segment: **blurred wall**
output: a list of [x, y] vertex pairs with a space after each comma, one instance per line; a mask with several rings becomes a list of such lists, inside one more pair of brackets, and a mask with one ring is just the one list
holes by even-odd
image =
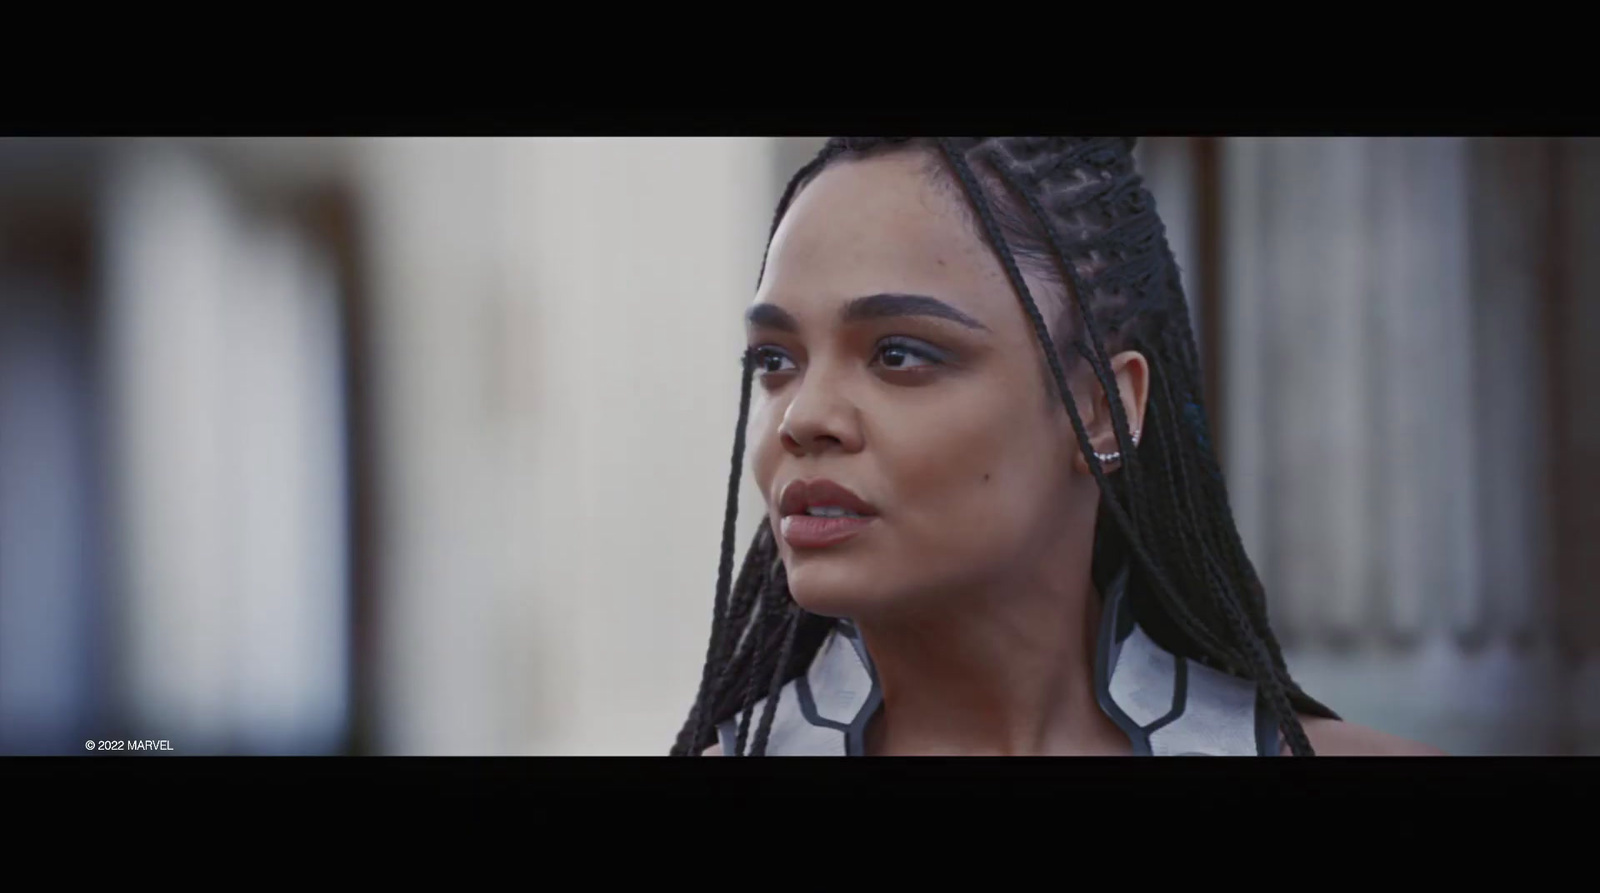
[[342, 371], [335, 294], [323, 257], [290, 223], [240, 201], [222, 172], [191, 149], [158, 142], [40, 141], [0, 143], [1, 338], [0, 420], [0, 744], [10, 751], [82, 753], [85, 739], [168, 739], [182, 752], [323, 752], [341, 746], [348, 713]]
[[[374, 292], [382, 297], [377, 329], [384, 481], [382, 688], [385, 752], [658, 753], [668, 747], [693, 697], [708, 632], [725, 484], [736, 412], [742, 309], [751, 296], [776, 194], [770, 141], [687, 139], [683, 140], [459, 140], [373, 141], [359, 150]], [[753, 530], [754, 504], [747, 497], [742, 531]]]
[[1536, 753], [1594, 749], [1600, 741], [1590, 718], [1597, 693], [1582, 683], [1600, 637], [1584, 603], [1588, 583], [1557, 579], [1558, 555], [1574, 543], [1571, 526], [1558, 524], [1558, 505], [1573, 495], [1553, 469], [1570, 446], [1562, 421], [1592, 412], [1592, 401], [1565, 389], [1559, 319], [1594, 287], [1565, 262], [1592, 243], [1570, 211], [1596, 200], [1580, 176], [1594, 152], [1588, 143], [1536, 139], [1230, 139], [1222, 156], [1227, 230], [1224, 256], [1224, 452], [1241, 532], [1264, 580], [1291, 668], [1304, 686], [1352, 719], [1464, 753]]

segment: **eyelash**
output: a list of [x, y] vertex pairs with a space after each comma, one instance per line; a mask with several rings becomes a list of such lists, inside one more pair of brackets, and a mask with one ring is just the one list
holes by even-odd
[[750, 354], [758, 376], [763, 376], [777, 374], [790, 370], [768, 370], [765, 365], [768, 360], [788, 360], [792, 363], [792, 359], [781, 349], [769, 346], [760, 346], [751, 349]]
[[[947, 360], [940, 352], [915, 340], [897, 337], [890, 337], [882, 340], [876, 346], [873, 356], [874, 363], [880, 363], [882, 355], [887, 351], [893, 350], [923, 361], [923, 366], [883, 367], [894, 371], [946, 365]], [[769, 345], [763, 345], [751, 349], [752, 359], [759, 376], [777, 375], [795, 370], [789, 369], [767, 369], [766, 364], [770, 361], [783, 361], [794, 362], [785, 350]]]
[[[913, 340], [899, 337], [888, 337], [879, 342], [874, 354], [875, 361], [887, 350], [896, 350], [924, 361], [927, 366], [945, 365], [946, 361], [943, 355], [929, 346]], [[886, 367], [898, 371], [907, 367]]]

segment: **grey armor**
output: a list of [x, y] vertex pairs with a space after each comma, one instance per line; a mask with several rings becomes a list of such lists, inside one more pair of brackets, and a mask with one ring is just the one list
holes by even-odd
[[[1129, 738], [1135, 755], [1277, 756], [1281, 750], [1276, 724], [1254, 684], [1163, 650], [1133, 622], [1123, 598], [1120, 578], [1109, 590], [1099, 632], [1094, 682], [1100, 706]], [[883, 702], [871, 660], [856, 628], [843, 619], [827, 634], [807, 672], [782, 687], [767, 748], [768, 755], [862, 756], [866, 727]], [[718, 726], [723, 753], [733, 754], [737, 717]], [[757, 704], [755, 717], [759, 718], [764, 702]]]

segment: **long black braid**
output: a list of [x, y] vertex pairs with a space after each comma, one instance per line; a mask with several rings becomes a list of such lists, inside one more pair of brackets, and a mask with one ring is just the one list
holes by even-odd
[[[789, 181], [774, 215], [768, 243], [800, 188], [833, 160], [913, 145], [931, 151], [962, 191], [980, 233], [994, 248], [1042, 347], [1052, 385], [1066, 409], [1101, 496], [1091, 576], [1101, 588], [1122, 568], [1129, 569], [1128, 598], [1136, 619], [1163, 648], [1256, 682], [1293, 754], [1313, 754], [1296, 713], [1335, 717], [1333, 712], [1304, 693], [1292, 680], [1268, 621], [1264, 589], [1242, 545], [1206, 425], [1197, 351], [1176, 263], [1150, 194], [1135, 169], [1130, 138], [834, 138]], [[699, 692], [671, 753], [696, 755], [714, 742], [716, 725], [738, 716], [733, 753], [764, 754], [782, 685], [805, 670], [834, 621], [802, 610], [792, 599], [772, 531], [763, 520], [730, 587], [732, 542], [753, 368], [753, 357], [746, 351], [711, 636]], [[1086, 361], [1107, 397], [1121, 464], [1109, 473], [1098, 459], [1066, 381], [1079, 359]], [[1150, 389], [1140, 442], [1135, 445], [1109, 360], [1121, 350], [1138, 350], [1150, 364]], [[1058, 346], [1023, 275], [1023, 267], [1065, 292], [1061, 316], [1053, 322], [1064, 344]]]

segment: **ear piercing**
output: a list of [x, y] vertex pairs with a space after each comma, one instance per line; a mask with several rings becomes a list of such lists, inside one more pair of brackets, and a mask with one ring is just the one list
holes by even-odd
[[[1094, 452], [1100, 463], [1107, 464], [1120, 460], [1120, 451], [1108, 453]], [[1131, 435], [1134, 446], [1137, 447], [1139, 439], [1139, 433], [1136, 429]]]

